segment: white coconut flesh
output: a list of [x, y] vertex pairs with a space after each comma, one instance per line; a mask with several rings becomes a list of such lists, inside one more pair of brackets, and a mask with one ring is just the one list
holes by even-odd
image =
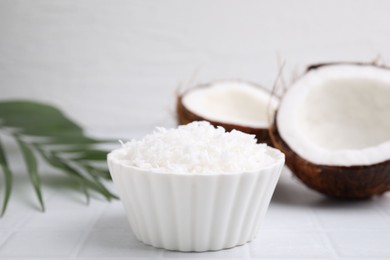
[[294, 152], [304, 159], [316, 164], [335, 166], [358, 166], [376, 164], [390, 159], [390, 71], [385, 69], [372, 66], [350, 65], [331, 65], [318, 68], [310, 71], [293, 85], [287, 92], [281, 101], [276, 120], [280, 136]]
[[184, 107], [195, 114], [207, 120], [236, 125], [255, 128], [268, 128], [270, 124], [269, 118], [273, 117], [276, 108], [278, 104], [277, 98], [271, 97], [270, 92], [256, 85], [240, 81], [218, 81], [207, 86], [195, 88], [185, 94], [182, 100]]

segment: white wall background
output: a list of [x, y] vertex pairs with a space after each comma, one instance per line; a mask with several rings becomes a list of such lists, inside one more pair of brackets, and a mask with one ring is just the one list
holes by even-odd
[[[204, 0], [188, 1], [70, 0], [0, 0], [0, 99], [18, 98], [38, 100], [57, 105], [90, 131], [107, 134], [125, 133], [131, 136], [157, 125], [171, 125], [175, 90], [179, 82], [185, 85], [217, 79], [230, 78], [240, 78], [250, 80], [271, 87], [278, 71], [277, 55], [286, 60], [287, 64], [284, 74], [288, 77], [295, 68], [302, 69], [309, 63], [339, 60], [369, 61], [380, 55], [382, 60], [390, 62], [390, 1], [348, 1], [344, 0], [324, 1], [301, 0], [295, 1]], [[188, 83], [195, 74], [194, 83]]]

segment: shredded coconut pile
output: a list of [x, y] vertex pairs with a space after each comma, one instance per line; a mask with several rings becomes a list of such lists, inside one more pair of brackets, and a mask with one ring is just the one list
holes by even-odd
[[184, 174], [187, 173], [202, 174], [217, 173], [231, 173], [257, 170], [263, 166], [271, 163], [275, 160], [266, 153], [266, 144], [257, 144], [254, 135], [250, 135], [239, 131], [226, 132], [223, 127], [214, 128], [210, 123], [203, 121], [201, 122], [194, 122], [174, 129], [156, 128], [155, 133], [145, 136], [141, 141], [133, 140], [126, 143], [122, 143], [124, 152], [123, 157], [121, 156], [122, 163], [147, 170], [154, 170], [159, 172], [176, 173]]

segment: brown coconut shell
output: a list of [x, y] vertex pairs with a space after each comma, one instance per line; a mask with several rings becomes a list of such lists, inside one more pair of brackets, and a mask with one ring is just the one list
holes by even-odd
[[[215, 82], [211, 82], [213, 83], [199, 85], [187, 90], [183, 93], [177, 95], [176, 109], [177, 115], [177, 120], [180, 125], [187, 124], [194, 121], [202, 121], [204, 120], [210, 122], [214, 126], [220, 126], [224, 127], [226, 131], [232, 131], [233, 129], [241, 131], [246, 133], [255, 135], [258, 143], [265, 143], [268, 145], [272, 146], [271, 138], [270, 137], [268, 128], [257, 128], [239, 125], [235, 124], [231, 124], [213, 120], [208, 119], [196, 114], [185, 107], [182, 101], [183, 97], [191, 91], [197, 88], [203, 88], [211, 86]], [[262, 88], [261, 86], [251, 83], [245, 82], [247, 83]]]
[[[315, 164], [302, 158], [290, 148], [286, 142], [281, 137], [278, 131], [278, 127], [276, 121], [277, 113], [275, 113], [275, 120], [269, 131], [272, 142], [274, 146], [285, 154], [286, 164], [295, 176], [296, 176], [305, 184], [309, 187], [326, 195], [337, 198], [346, 199], [362, 199], [381, 194], [390, 190], [390, 160], [375, 164], [364, 166], [332, 166]], [[314, 69], [324, 66], [342, 64], [340, 63], [329, 63], [325, 64], [319, 64], [308, 67], [308, 71]], [[360, 63], [348, 63], [356, 65], [369, 65]], [[377, 66], [376, 64], [370, 64], [370, 65]]]

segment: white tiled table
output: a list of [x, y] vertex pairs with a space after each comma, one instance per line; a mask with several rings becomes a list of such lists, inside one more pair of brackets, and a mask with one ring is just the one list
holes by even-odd
[[[110, 203], [97, 199], [92, 199], [91, 204], [86, 207], [83, 196], [74, 191], [56, 190], [52, 187], [45, 189], [47, 211], [42, 213], [35, 209], [36, 204], [32, 195], [22, 191], [23, 186], [15, 190], [16, 196], [12, 201], [8, 212], [0, 221], [0, 259], [40, 259], [44, 258], [55, 259], [137, 259], [142, 258], [165, 259], [197, 258], [264, 259], [301, 259], [305, 258], [342, 259], [390, 259], [390, 194], [370, 200], [354, 202], [333, 201], [306, 188], [285, 170], [278, 184], [264, 223], [254, 241], [243, 246], [215, 252], [195, 253], [185, 253], [162, 250], [145, 245], [136, 240], [128, 224], [121, 203], [116, 201]], [[18, 183], [28, 182], [18, 178]]]

